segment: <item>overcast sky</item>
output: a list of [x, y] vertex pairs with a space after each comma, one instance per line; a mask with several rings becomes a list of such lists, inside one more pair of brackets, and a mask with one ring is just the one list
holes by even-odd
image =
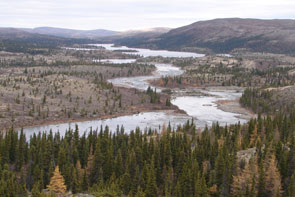
[[139, 29], [153, 27], [177, 27], [189, 24], [197, 21], [218, 18], [238, 17], [242, 18], [281, 19], [295, 19], [295, 0], [0, 0], [0, 27], [32, 27], [47, 26], [68, 28], [81, 29], [99, 29], [122, 30]]

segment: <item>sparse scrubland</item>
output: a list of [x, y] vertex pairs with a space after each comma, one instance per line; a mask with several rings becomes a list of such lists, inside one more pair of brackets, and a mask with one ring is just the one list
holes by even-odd
[[[126, 77], [144, 75], [148, 75], [156, 69], [153, 65], [143, 64], [116, 64], [93, 62], [94, 59], [117, 56], [116, 52], [112, 53], [107, 51], [71, 51], [65, 50], [54, 51], [52, 56], [39, 55], [33, 56], [17, 53], [2, 53], [0, 60], [1, 67], [0, 68], [0, 128], [5, 129], [10, 128], [12, 125], [17, 128], [55, 122], [104, 118], [152, 110], [175, 108], [172, 106], [166, 106], [165, 102], [169, 96], [165, 94], [159, 95], [159, 102], [153, 103], [150, 102], [150, 96], [144, 92], [137, 91], [136, 89], [120, 88], [115, 87], [106, 80], [118, 77]], [[126, 56], [119, 52], [119, 58]]]

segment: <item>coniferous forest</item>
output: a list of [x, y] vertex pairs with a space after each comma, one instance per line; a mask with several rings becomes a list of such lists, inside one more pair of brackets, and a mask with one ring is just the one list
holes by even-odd
[[67, 131], [63, 138], [58, 134], [37, 134], [26, 140], [24, 133], [19, 134], [12, 129], [0, 137], [1, 167], [0, 196], [27, 196], [29, 190], [33, 196], [45, 195], [44, 190], [54, 181], [50, 178], [59, 171], [63, 178], [60, 184], [66, 185], [66, 190], [76, 194], [85, 192], [97, 196], [182, 196], [295, 196], [295, 138], [294, 134], [295, 124], [295, 110], [287, 114], [279, 113], [274, 116], [259, 116], [243, 126], [239, 124], [222, 127], [217, 124], [213, 125], [212, 129], [205, 128], [201, 133], [196, 133], [195, 124], [191, 121], [173, 131], [169, 125], [159, 134], [151, 130], [143, 132], [138, 129], [126, 135], [123, 127], [117, 129], [116, 133], [111, 133], [107, 127], [91, 131], [87, 134], [79, 135], [79, 128]]

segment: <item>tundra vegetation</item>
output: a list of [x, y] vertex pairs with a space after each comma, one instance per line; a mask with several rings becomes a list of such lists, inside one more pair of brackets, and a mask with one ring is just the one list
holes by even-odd
[[93, 59], [118, 57], [123, 58], [130, 57], [118, 52], [111, 52], [103, 50], [99, 51], [81, 51], [61, 49], [53, 51], [51, 55], [32, 55], [17, 53], [10, 53], [2, 52], [0, 58], [0, 128], [4, 128], [29, 126], [43, 124], [50, 122], [74, 120], [81, 120], [93, 118], [104, 118], [127, 114], [137, 113], [143, 111], [162, 109], [175, 109], [175, 107], [166, 105], [165, 102], [170, 96], [166, 94], [157, 95], [157, 102], [151, 101], [150, 95], [133, 89], [115, 87], [106, 80], [113, 78], [146, 75], [150, 75], [155, 69], [154, 65], [133, 63], [131, 64], [118, 64], [94, 62]]

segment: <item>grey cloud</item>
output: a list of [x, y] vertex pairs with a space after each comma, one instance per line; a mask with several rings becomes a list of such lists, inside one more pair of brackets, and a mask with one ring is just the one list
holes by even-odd
[[185, 25], [196, 21], [217, 18], [237, 17], [248, 18], [294, 18], [295, 14], [295, 2], [291, 0], [194, 0], [102, 0], [0, 0], [0, 15], [3, 20], [0, 21], [0, 26], [15, 26], [22, 27], [51, 26], [84, 29], [88, 29], [103, 28], [115, 30], [123, 30], [139, 28], [144, 28], [156, 26], [166, 26], [175, 27]]

